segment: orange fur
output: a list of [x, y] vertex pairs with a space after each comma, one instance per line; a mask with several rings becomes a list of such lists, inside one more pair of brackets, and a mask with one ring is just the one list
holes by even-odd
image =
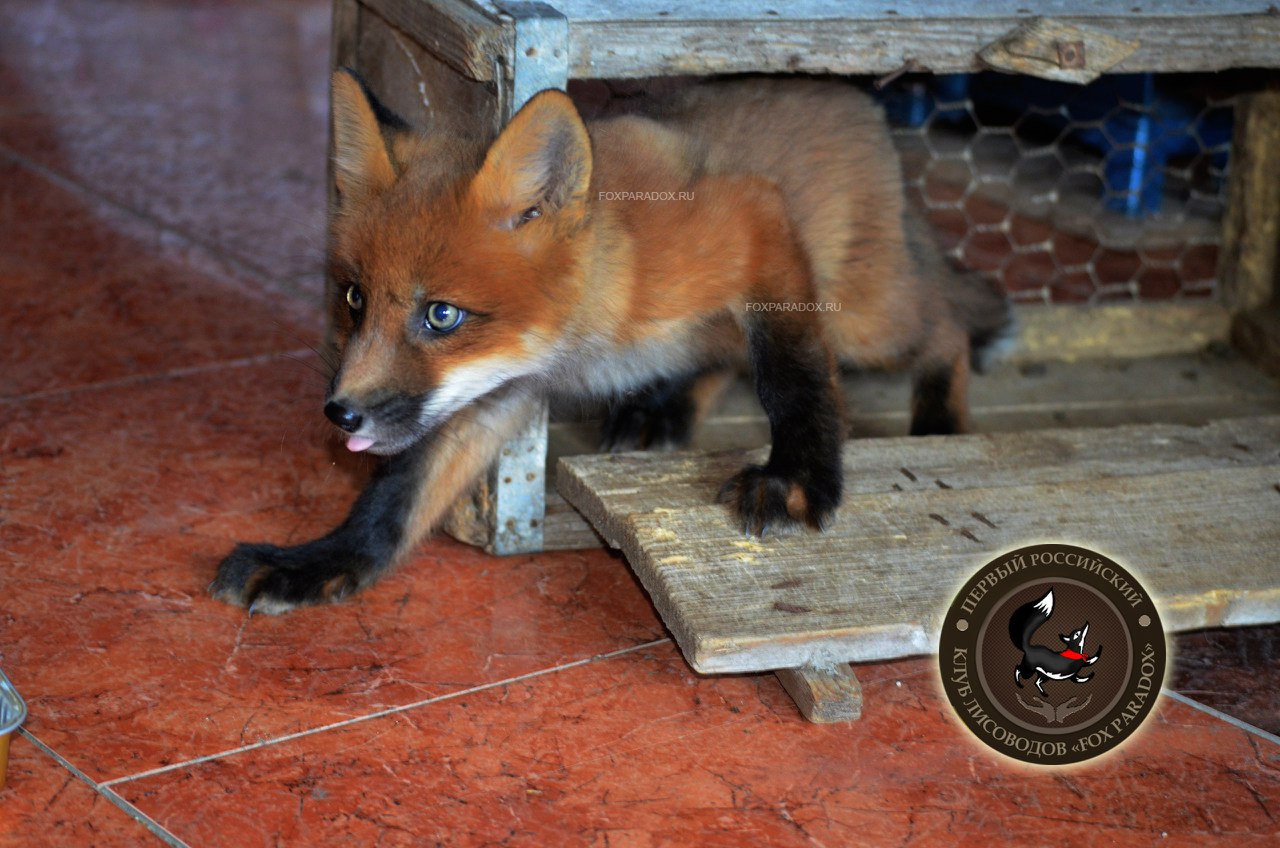
[[[651, 400], [683, 392], [663, 432], [678, 433], [703, 413], [723, 373], [750, 360], [774, 441], [768, 464], [745, 468], [721, 490], [750, 534], [796, 523], [820, 528], [841, 499], [843, 426], [835, 366], [916, 368], [915, 432], [949, 432], [966, 427], [970, 337], [992, 335], [1007, 318], [1002, 298], [923, 255], [921, 242], [906, 220], [900, 170], [885, 127], [868, 98], [841, 82], [751, 80], [692, 87], [649, 116], [631, 115], [585, 124], [564, 92], [545, 91], [530, 99], [492, 143], [443, 132], [414, 134], [376, 103], [352, 74], [334, 76], [334, 173], [338, 199], [330, 224], [332, 342], [341, 357], [325, 413], [350, 435], [348, 446], [390, 456], [343, 524], [323, 539], [302, 546], [240, 545], [222, 564], [214, 588], [220, 596], [271, 612], [332, 599], [371, 581], [433, 529], [547, 394], [606, 397], [662, 385]], [[431, 321], [459, 318], [443, 330]]]
[[[632, 115], [584, 124], [568, 97], [552, 90], [532, 98], [491, 145], [429, 135], [394, 135], [386, 146], [360, 90], [341, 72], [334, 77], [335, 113], [354, 126], [335, 125], [335, 159], [372, 164], [355, 198], [344, 198], [332, 223], [334, 261], [367, 289], [366, 329], [345, 345], [354, 328], [337, 308], [337, 337], [345, 351], [334, 394], [368, 407], [390, 392], [426, 395], [450, 384], [458, 403], [422, 425], [435, 426], [498, 385], [529, 379], [565, 393], [609, 395], [682, 370], [742, 364], [748, 304], [835, 303], [839, 311], [795, 312], [779, 318], [804, 333], [821, 334], [839, 363], [861, 367], [938, 365], [954, 376], [948, 398], [958, 427], [966, 425], [967, 335], [939, 288], [950, 280], [920, 273], [903, 226], [904, 204], [899, 166], [882, 121], [866, 96], [838, 82], [753, 80], [691, 89], [650, 117]], [[407, 328], [424, 301], [450, 302], [480, 317], [447, 338], [418, 338]], [[668, 193], [672, 200], [628, 199], [636, 193]], [[396, 178], [387, 185], [381, 157], [390, 157]], [[542, 215], [523, 224], [518, 216], [536, 206]], [[449, 382], [473, 384], [474, 396]]]

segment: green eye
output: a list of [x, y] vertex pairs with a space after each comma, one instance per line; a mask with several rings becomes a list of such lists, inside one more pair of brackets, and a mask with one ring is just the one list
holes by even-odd
[[349, 307], [354, 311], [362, 310], [364, 303], [363, 293], [358, 285], [350, 285], [346, 292], [346, 301]]
[[457, 328], [465, 318], [466, 312], [453, 305], [443, 302], [431, 302], [427, 306], [424, 322], [425, 328], [438, 333], [447, 333]]

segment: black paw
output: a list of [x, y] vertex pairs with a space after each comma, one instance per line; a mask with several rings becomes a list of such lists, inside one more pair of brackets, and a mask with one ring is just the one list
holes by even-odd
[[663, 380], [630, 394], [611, 404], [603, 428], [601, 450], [608, 452], [620, 452], [634, 450], [679, 448], [688, 445], [695, 417], [695, 405], [689, 395], [689, 383], [685, 381], [669, 381]]
[[743, 533], [760, 538], [770, 531], [780, 534], [802, 525], [821, 530], [839, 503], [840, 495], [840, 482], [824, 485], [796, 480], [786, 475], [770, 471], [765, 466], [749, 465], [726, 482], [719, 494], [719, 502], [731, 504], [742, 522]]
[[279, 614], [298, 607], [339, 601], [361, 587], [360, 575], [371, 570], [362, 556], [319, 541], [285, 549], [270, 544], [240, 544], [220, 563], [217, 575], [208, 590], [214, 597], [232, 604], [247, 607], [251, 613]]

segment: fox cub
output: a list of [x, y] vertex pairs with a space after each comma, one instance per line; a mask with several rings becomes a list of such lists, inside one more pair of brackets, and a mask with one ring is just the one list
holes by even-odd
[[330, 224], [332, 328], [341, 358], [323, 412], [345, 435], [347, 448], [386, 457], [342, 524], [322, 538], [294, 547], [239, 544], [221, 564], [212, 591], [225, 600], [268, 612], [335, 600], [366, 586], [435, 529], [455, 499], [472, 488], [508, 438], [520, 431], [546, 395], [619, 399], [606, 426], [607, 444], [615, 450], [684, 439], [722, 375], [749, 365], [772, 430], [768, 462], [742, 468], [720, 492], [747, 534], [801, 525], [820, 529], [841, 501], [843, 408], [837, 385], [838, 367], [914, 370], [912, 434], [963, 432], [971, 351], [1000, 332], [1009, 319], [1005, 299], [983, 282], [952, 272], [906, 217], [900, 168], [882, 119], [868, 97], [839, 81], [749, 79], [693, 87], [644, 116], [630, 115], [585, 123], [565, 93], [547, 90], [530, 99], [494, 139], [474, 139], [444, 131], [416, 133], [378, 102], [354, 73], [339, 71], [333, 76], [333, 172], [338, 199]]

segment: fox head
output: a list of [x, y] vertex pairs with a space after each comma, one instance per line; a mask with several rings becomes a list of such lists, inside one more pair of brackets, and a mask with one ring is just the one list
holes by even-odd
[[570, 99], [560, 91], [545, 91], [530, 99], [492, 143], [470, 141], [448, 133], [416, 133], [379, 103], [353, 73], [343, 70], [332, 77], [333, 175], [337, 198], [330, 222], [330, 302], [332, 326], [340, 359], [324, 413], [345, 433], [348, 448], [389, 455], [404, 449], [463, 407], [506, 384], [544, 372], [561, 352], [578, 285], [592, 161], [587, 130]]
[[1074, 631], [1070, 635], [1058, 634], [1061, 641], [1073, 650], [1082, 653], [1086, 640], [1089, 627], [1088, 621], [1082, 627]]

